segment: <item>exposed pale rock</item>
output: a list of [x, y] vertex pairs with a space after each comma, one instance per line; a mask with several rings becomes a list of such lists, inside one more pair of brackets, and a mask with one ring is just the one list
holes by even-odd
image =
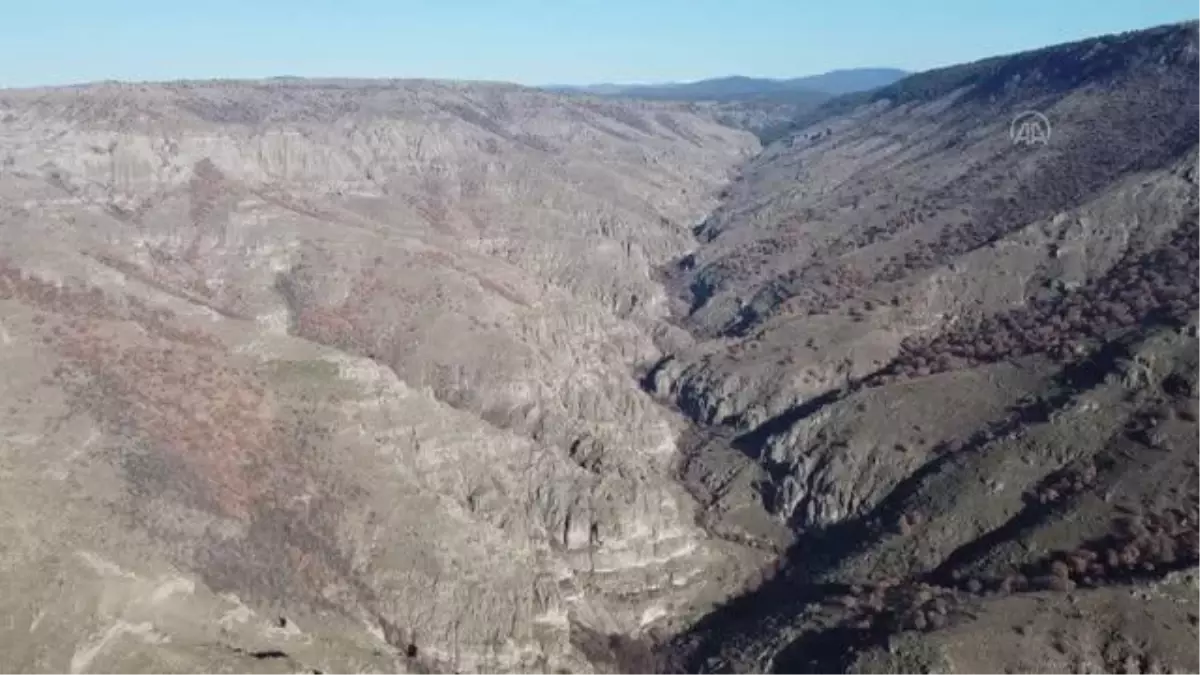
[[[418, 82], [213, 82], [0, 92], [0, 304], [4, 318], [0, 420], [5, 614], [15, 618], [0, 634], [10, 669], [357, 669], [587, 670], [592, 667], [571, 643], [573, 625], [627, 635], [673, 619], [705, 590], [705, 571], [728, 564], [693, 523], [691, 500], [670, 478], [679, 422], [638, 387], [633, 369], [658, 358], [667, 297], [652, 272], [681, 253], [733, 168], [758, 148], [752, 136], [716, 124], [703, 106], [574, 100], [507, 85]], [[285, 652], [287, 657], [251, 658], [254, 652]], [[26, 635], [31, 622], [54, 630]]]

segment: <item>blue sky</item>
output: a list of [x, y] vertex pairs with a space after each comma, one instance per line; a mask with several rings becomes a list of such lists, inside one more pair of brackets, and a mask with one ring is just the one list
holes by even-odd
[[114, 79], [133, 80], [228, 77], [303, 76], [412, 77], [507, 80], [529, 84], [690, 80], [730, 74], [788, 77], [858, 66], [889, 66], [918, 70], [1090, 36], [1198, 17], [1195, 0], [339, 0], [0, 0], [0, 88]]

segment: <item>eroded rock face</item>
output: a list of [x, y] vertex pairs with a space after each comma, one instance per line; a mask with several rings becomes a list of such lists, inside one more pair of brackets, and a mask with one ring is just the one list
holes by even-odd
[[632, 368], [656, 360], [667, 298], [651, 271], [687, 250], [691, 226], [703, 218], [732, 169], [757, 149], [757, 140], [709, 120], [703, 108], [567, 99], [515, 87], [424, 82], [275, 82], [97, 86], [0, 95], [0, 292], [3, 383], [0, 390], [4, 611], [14, 620], [0, 632], [10, 669], [350, 669], [588, 670], [591, 666], [571, 644], [571, 625], [630, 635], [681, 613], [722, 560], [693, 523], [691, 501], [667, 478], [680, 424], [636, 385]]

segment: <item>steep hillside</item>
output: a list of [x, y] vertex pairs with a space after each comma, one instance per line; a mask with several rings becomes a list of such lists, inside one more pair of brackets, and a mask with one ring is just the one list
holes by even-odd
[[[1196, 385], [1198, 71], [1196, 25], [1188, 24], [1089, 40], [912, 76], [881, 90], [828, 103], [747, 165], [715, 214], [696, 229], [699, 248], [665, 271], [681, 325], [698, 338], [646, 372], [646, 388], [697, 423], [679, 474], [707, 508], [702, 519], [725, 537], [787, 552], [758, 583], [664, 649], [675, 669], [750, 672], [1065, 670], [1147, 672], [1198, 668], [1194, 569], [1197, 563]], [[1024, 111], [1039, 111], [1052, 125], [1048, 144], [1013, 143], [1010, 124]], [[1135, 626], [1149, 612], [1156, 623]]]
[[691, 246], [690, 227], [712, 208], [731, 170], [759, 148], [753, 136], [718, 125], [697, 106], [574, 100], [507, 85], [283, 80], [98, 86], [0, 93], [0, 476], [0, 580], [0, 666], [12, 671], [159, 670], [589, 670], [579, 635], [632, 634], [678, 617], [687, 605], [722, 592], [713, 580], [741, 563], [693, 523], [691, 499], [669, 479], [679, 421], [639, 389], [630, 369], [655, 357], [667, 298], [651, 272]]

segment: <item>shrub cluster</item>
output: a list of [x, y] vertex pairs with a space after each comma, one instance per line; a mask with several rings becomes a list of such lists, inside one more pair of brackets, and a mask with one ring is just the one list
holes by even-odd
[[1040, 505], [1047, 505], [1057, 503], [1069, 497], [1082, 492], [1095, 484], [1097, 476], [1097, 470], [1094, 464], [1089, 463], [1079, 467], [1068, 467], [1053, 473], [1033, 489], [1026, 497], [1028, 502]]
[[1026, 574], [1035, 588], [1062, 588], [1068, 590], [1076, 585], [1097, 586], [1109, 582], [1158, 575], [1171, 570], [1195, 566], [1200, 558], [1196, 512], [1169, 510], [1163, 512], [1130, 517], [1122, 523], [1123, 530], [1100, 541], [1069, 552], [1058, 554], [1027, 569]]
[[1052, 299], [1033, 301], [1029, 306], [987, 317], [973, 325], [958, 327], [932, 338], [913, 338], [906, 341], [899, 356], [870, 383], [881, 384], [899, 377], [923, 376], [952, 369], [1011, 359], [1032, 353], [1045, 353], [1064, 362], [1098, 342], [1109, 340], [1124, 330], [1143, 325], [1184, 323], [1200, 301], [1197, 280], [1200, 270], [1196, 221], [1187, 221], [1176, 230], [1167, 243], [1148, 254], [1120, 263], [1098, 282]]
[[849, 593], [834, 598], [833, 602], [846, 610], [847, 614], [845, 621], [857, 631], [876, 635], [908, 630], [933, 631], [947, 626], [962, 606], [961, 598], [953, 589], [917, 582], [904, 582], [884, 581], [875, 585], [850, 587]]

